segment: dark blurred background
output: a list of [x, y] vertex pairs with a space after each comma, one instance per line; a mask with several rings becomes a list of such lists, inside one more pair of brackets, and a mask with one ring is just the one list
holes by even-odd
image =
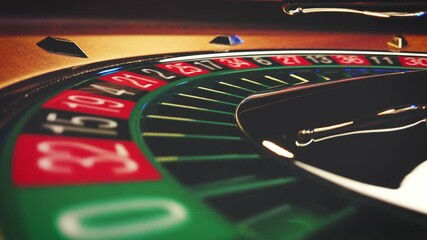
[[29, 2], [20, 0], [9, 0], [1, 4], [0, 13], [0, 22], [5, 21], [32, 19], [96, 19], [144, 21], [150, 20], [159, 22], [164, 21], [187, 21], [197, 24], [224, 23], [241, 24], [245, 26], [250, 25], [255, 28], [261, 28], [267, 23], [270, 28], [287, 29], [319, 30], [326, 27], [330, 30], [350, 32], [357, 31], [401, 33], [427, 33], [427, 17], [413, 19], [391, 19], [377, 18], [351, 14], [335, 13], [323, 14], [306, 14], [302, 16], [288, 16], [282, 12], [280, 0], [176, 0], [155, 0], [151, 1], [143, 0], [75, 0], [71, 1], [43, 0]]

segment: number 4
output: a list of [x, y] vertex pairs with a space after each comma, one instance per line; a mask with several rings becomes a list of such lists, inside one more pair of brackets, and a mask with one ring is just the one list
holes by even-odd
[[111, 94], [115, 96], [120, 96], [124, 94], [130, 95], [132, 96], [136, 94], [123, 89], [119, 89], [103, 86], [95, 84], [91, 84], [90, 86], [97, 89], [107, 93]]

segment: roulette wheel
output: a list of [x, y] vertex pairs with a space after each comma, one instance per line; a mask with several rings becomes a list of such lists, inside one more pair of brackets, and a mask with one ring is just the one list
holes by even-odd
[[[425, 239], [427, 235], [427, 195], [425, 190], [426, 97], [427, 41], [424, 18], [386, 19], [338, 12], [288, 16], [282, 12], [282, 3], [275, 1], [161, 1], [157, 2], [129, 1], [100, 1], [61, 3], [45, 1], [24, 6], [20, 1], [8, 4], [2, 11], [0, 46], [2, 50], [0, 141], [0, 219], [2, 239], [404, 239]], [[389, 8], [403, 8], [397, 0]], [[410, 8], [424, 5], [415, 3]]]

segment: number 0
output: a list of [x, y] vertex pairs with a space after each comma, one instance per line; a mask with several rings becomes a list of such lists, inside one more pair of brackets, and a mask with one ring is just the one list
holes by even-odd
[[[154, 236], [165, 233], [170, 229], [184, 223], [188, 215], [186, 209], [179, 203], [175, 201], [163, 198], [151, 198], [121, 199], [104, 203], [93, 203], [76, 207], [65, 212], [60, 215], [57, 221], [58, 228], [63, 235], [72, 239], [121, 239], [135, 237], [139, 237], [144, 240], [144, 236]], [[133, 217], [126, 217], [130, 215]]]

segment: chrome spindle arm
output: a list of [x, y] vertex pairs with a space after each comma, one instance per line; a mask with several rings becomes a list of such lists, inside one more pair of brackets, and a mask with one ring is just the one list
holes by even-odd
[[336, 12], [353, 13], [385, 18], [396, 17], [419, 17], [427, 14], [427, 1], [423, 0], [375, 0], [367, 1], [363, 0], [359, 1], [355, 0], [336, 0], [332, 1], [318, 0], [283, 0], [283, 11], [289, 15], [296, 15], [304, 13], [315, 13]]

